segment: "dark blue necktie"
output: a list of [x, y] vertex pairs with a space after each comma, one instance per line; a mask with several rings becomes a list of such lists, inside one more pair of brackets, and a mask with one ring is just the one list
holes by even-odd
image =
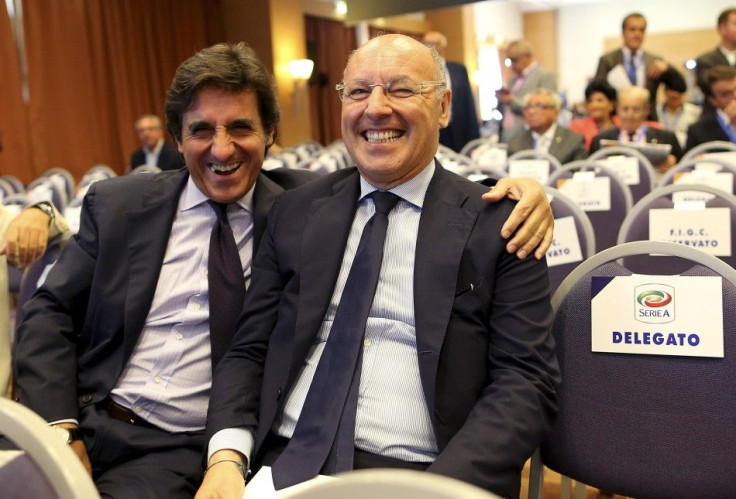
[[361, 363], [361, 345], [369, 312], [374, 298], [382, 261], [384, 244], [388, 222], [388, 214], [400, 198], [391, 192], [373, 191], [372, 196], [377, 211], [365, 226], [335, 316], [326, 345], [322, 354], [291, 440], [272, 467], [273, 482], [277, 490], [308, 480], [320, 473], [331, 474], [352, 469], [353, 461], [355, 424]]
[[226, 213], [227, 205], [210, 200], [209, 203], [213, 208], [218, 218], [211, 230], [208, 267], [209, 314], [212, 371], [227, 349], [233, 336], [239, 315], [242, 309], [245, 295], [245, 286], [242, 265], [236, 243]]
[[633, 86], [637, 84], [637, 70], [635, 62], [636, 57], [635, 52], [632, 51], [631, 55], [628, 62], [627, 69], [628, 77]]

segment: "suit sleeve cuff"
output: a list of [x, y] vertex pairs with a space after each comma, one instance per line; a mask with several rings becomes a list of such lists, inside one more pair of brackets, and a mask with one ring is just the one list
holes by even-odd
[[252, 430], [244, 428], [228, 428], [219, 431], [213, 435], [209, 442], [208, 447], [207, 459], [208, 461], [215, 452], [226, 449], [241, 452], [248, 460], [249, 465], [251, 461], [251, 456], [254, 446], [254, 436]]

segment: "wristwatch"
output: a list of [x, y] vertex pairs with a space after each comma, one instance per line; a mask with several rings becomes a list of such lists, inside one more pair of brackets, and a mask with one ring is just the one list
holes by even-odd
[[55, 217], [55, 212], [51, 204], [47, 201], [43, 201], [31, 206], [38, 209], [46, 213], [49, 218], [49, 225], [52, 223]]
[[79, 433], [79, 428], [68, 428], [56, 425], [52, 425], [51, 428], [56, 432], [57, 432], [64, 443], [69, 444], [76, 440], [81, 440], [81, 437]]

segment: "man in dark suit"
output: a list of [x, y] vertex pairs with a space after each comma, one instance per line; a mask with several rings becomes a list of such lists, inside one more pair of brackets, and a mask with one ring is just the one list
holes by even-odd
[[643, 87], [650, 91], [649, 114], [648, 120], [656, 121], [656, 95], [660, 84], [667, 83], [668, 87], [684, 93], [688, 89], [683, 77], [674, 67], [659, 56], [648, 52], [642, 49], [647, 22], [644, 16], [639, 13], [631, 13], [625, 17], [622, 23], [622, 33], [624, 44], [621, 48], [607, 53], [600, 57], [594, 80], [607, 80], [610, 71], [621, 65], [628, 75], [631, 85]]
[[508, 143], [508, 152], [509, 156], [519, 151], [532, 149], [539, 152], [547, 153], [555, 157], [563, 164], [573, 161], [585, 159], [587, 155], [584, 136], [561, 126], [556, 123], [561, 107], [561, 99], [557, 93], [549, 89], [541, 88], [533, 91], [524, 97], [524, 118], [528, 128], [515, 134]]
[[447, 44], [447, 38], [441, 33], [433, 31], [424, 34], [423, 43], [434, 48], [445, 61], [445, 65], [452, 92], [450, 115], [450, 120], [448, 126], [440, 130], [440, 143], [458, 152], [470, 141], [479, 138], [479, 125], [476, 111], [475, 102], [470, 84], [467, 69], [463, 64], [446, 60], [445, 55]]
[[135, 129], [142, 147], [132, 153], [130, 161], [130, 170], [142, 165], [156, 166], [163, 170], [169, 170], [178, 169], [184, 166], [184, 162], [177, 148], [164, 140], [164, 133], [161, 121], [158, 116], [147, 114], [138, 118], [135, 123]]
[[[438, 130], [447, 123], [450, 94], [440, 83], [444, 69], [431, 50], [406, 35], [383, 35], [371, 40], [351, 55], [341, 87], [343, 138], [358, 168], [334, 173], [282, 196], [269, 217], [269, 226], [253, 268], [253, 282], [233, 344], [215, 373], [208, 422], [210, 460], [199, 497], [241, 497], [244, 482], [234, 463], [272, 464], [274, 482], [280, 487], [293, 481], [291, 462], [312, 467], [311, 476], [353, 468], [388, 467], [420, 469], [461, 479], [508, 497], [518, 497], [521, 469], [550, 426], [555, 412], [559, 374], [550, 332], [551, 312], [545, 262], [510, 258], [496, 232], [512, 206], [505, 204], [483, 205], [477, 185], [445, 170], [433, 157], [438, 145]], [[320, 396], [333, 393], [328, 383], [346, 378], [320, 375], [322, 369], [330, 369], [333, 346], [353, 339], [359, 361], [350, 365], [351, 392], [338, 425], [316, 442], [330, 455], [301, 447], [312, 438], [309, 431]], [[390, 215], [377, 288], [344, 303], [356, 262], [365, 260], [358, 241], [376, 207], [375, 197], [393, 197], [397, 203]], [[349, 335], [345, 315], [358, 308], [358, 301], [369, 301], [361, 324]], [[317, 406], [320, 420], [333, 413]]]
[[736, 67], [726, 66], [715, 66], [706, 72], [703, 81], [708, 101], [715, 111], [704, 115], [695, 123], [688, 128], [687, 142], [685, 148], [686, 152], [698, 145], [706, 142], [717, 141], [736, 142]]
[[[101, 493], [117, 497], [192, 497], [201, 479], [201, 459], [212, 369], [228, 345], [243, 299], [218, 315], [214, 310], [228, 297], [244, 293], [252, 261], [265, 227], [265, 218], [279, 193], [315, 177], [307, 171], [260, 171], [265, 154], [275, 137], [279, 111], [273, 78], [248, 46], [241, 44], [221, 44], [200, 51], [178, 68], [165, 104], [168, 131], [174, 136], [188, 168], [149, 176], [125, 176], [93, 184], [84, 200], [79, 233], [70, 241], [42, 287], [27, 305], [25, 319], [20, 327], [16, 358], [17, 399], [41, 415], [70, 445], [90, 471]], [[220, 282], [211, 280], [210, 257], [219, 252], [209, 250], [215, 235], [227, 233], [229, 227], [231, 246], [236, 262], [228, 268], [240, 280], [216, 300], [212, 297]], [[527, 238], [539, 243], [549, 226], [546, 207], [535, 194], [518, 203], [538, 214], [527, 219], [526, 234], [516, 234], [509, 243], [514, 251], [528, 252]], [[525, 185], [501, 184], [493, 198], [516, 195]], [[214, 324], [225, 321], [232, 324], [215, 334]], [[545, 237], [542, 252], [549, 246]]]
[[591, 154], [601, 149], [601, 140], [612, 140], [621, 142], [622, 144], [631, 143], [643, 144], [647, 143], [656, 144], [668, 144], [672, 147], [670, 153], [664, 162], [658, 165], [654, 165], [659, 172], [665, 172], [681, 159], [682, 151], [677, 138], [674, 133], [668, 130], [655, 129], [647, 126], [645, 122], [649, 113], [649, 91], [640, 87], [630, 87], [618, 93], [617, 106], [617, 114], [620, 119], [620, 128], [616, 128], [602, 132], [593, 139], [590, 150]]
[[725, 66], [736, 67], [736, 8], [732, 7], [724, 10], [719, 14], [717, 21], [717, 27], [721, 40], [720, 45], [714, 49], [699, 56], [696, 60], [696, 76], [698, 84], [705, 98], [703, 105], [703, 111], [704, 115], [712, 112], [714, 109], [709, 99], [708, 86], [706, 79], [706, 74], [708, 70], [716, 66]]

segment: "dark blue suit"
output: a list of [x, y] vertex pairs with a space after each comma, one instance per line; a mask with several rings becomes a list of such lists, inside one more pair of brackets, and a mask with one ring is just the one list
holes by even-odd
[[464, 65], [455, 62], [447, 61], [446, 66], [450, 77], [452, 90], [451, 113], [451, 120], [448, 127], [440, 130], [440, 143], [458, 152], [468, 142], [479, 137], [479, 128], [474, 100], [467, 71]]
[[[419, 224], [414, 267], [415, 326], [420, 378], [440, 454], [428, 470], [466, 481], [506, 496], [518, 498], [521, 468], [550, 427], [556, 408], [556, 387], [559, 375], [550, 328], [552, 319], [545, 262], [530, 258], [522, 261], [507, 253], [499, 231], [514, 205], [510, 200], [491, 205], [480, 200], [485, 188], [449, 172], [438, 165], [427, 191]], [[282, 195], [274, 206], [253, 269], [252, 281], [243, 314], [231, 347], [216, 370], [207, 425], [208, 437], [224, 428], [248, 426], [256, 427], [256, 465], [265, 438], [284, 404], [311, 347], [332, 296], [360, 193], [359, 176], [355, 169], [342, 170]]]
[[[117, 497], [165, 497], [193, 495], [201, 478], [202, 432], [172, 434], [160, 429], [133, 426], [108, 417], [104, 409], [108, 397], [125, 367], [138, 340], [153, 299], [181, 191], [189, 177], [186, 169], [155, 174], [119, 177], [94, 184], [85, 196], [79, 233], [69, 242], [43, 285], [26, 306], [25, 319], [20, 326], [16, 357], [17, 399], [49, 421], [77, 419], [93, 466], [97, 487]], [[265, 229], [267, 215], [275, 199], [283, 190], [303, 182], [310, 172], [272, 172], [260, 173], [254, 192], [254, 249]]]

